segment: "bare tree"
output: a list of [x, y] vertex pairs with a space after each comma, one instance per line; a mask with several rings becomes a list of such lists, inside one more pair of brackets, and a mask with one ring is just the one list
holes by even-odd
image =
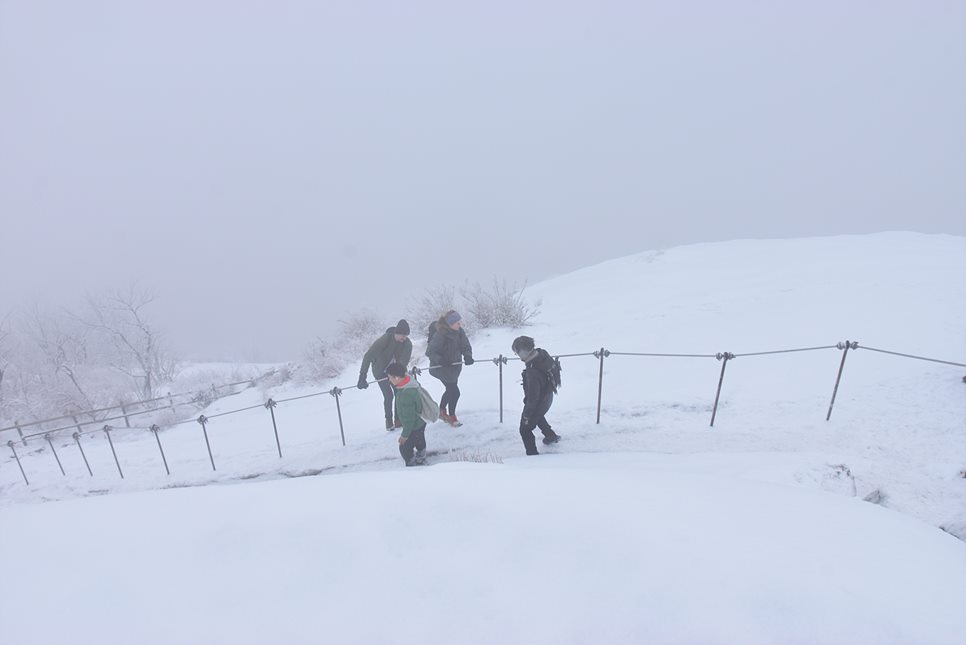
[[4, 400], [4, 377], [8, 370], [10, 363], [9, 354], [10, 350], [8, 346], [9, 330], [7, 326], [7, 317], [0, 321], [0, 410], [3, 410]]
[[[69, 401], [78, 402], [84, 407], [93, 408], [93, 404], [86, 387], [82, 384], [84, 367], [88, 361], [88, 341], [86, 332], [82, 327], [70, 325], [68, 321], [51, 314], [43, 312], [35, 306], [28, 311], [23, 320], [23, 327], [26, 335], [31, 338], [35, 347], [40, 353], [41, 360], [48, 370], [47, 374], [55, 377], [65, 377], [80, 400], [54, 385], [48, 384], [48, 389], [55, 391], [44, 397], [61, 399], [58, 403], [63, 404]], [[38, 370], [37, 377], [43, 385], [45, 379], [44, 372]]]
[[133, 284], [125, 290], [115, 290], [99, 297], [89, 296], [87, 316], [78, 318], [84, 325], [106, 338], [113, 349], [112, 367], [133, 380], [137, 386], [142, 400], [153, 399], [159, 386], [172, 380], [177, 373], [177, 362], [170, 354], [165, 346], [162, 335], [147, 319], [145, 310], [156, 300], [156, 294], [151, 290]]

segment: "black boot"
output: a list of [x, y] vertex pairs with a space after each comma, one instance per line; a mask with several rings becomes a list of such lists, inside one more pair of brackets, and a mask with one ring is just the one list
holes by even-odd
[[551, 430], [549, 434], [545, 434], [542, 441], [544, 445], [550, 445], [556, 443], [560, 440], [560, 436]]

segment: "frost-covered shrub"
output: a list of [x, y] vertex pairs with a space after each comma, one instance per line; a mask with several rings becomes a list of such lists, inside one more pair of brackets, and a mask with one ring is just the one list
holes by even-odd
[[502, 457], [489, 452], [484, 452], [477, 450], [459, 450], [449, 454], [449, 461], [455, 462], [490, 463], [503, 464]]
[[529, 303], [524, 296], [525, 285], [518, 290], [515, 284], [495, 279], [489, 289], [478, 283], [465, 286], [461, 291], [466, 315], [472, 328], [483, 329], [499, 327], [517, 329], [528, 325], [539, 312], [536, 306]]
[[384, 333], [389, 325], [380, 317], [368, 310], [361, 310], [339, 321], [339, 329], [331, 340], [317, 337], [303, 353], [303, 367], [298, 379], [303, 382], [318, 382], [334, 378], [340, 375], [350, 363], [360, 362], [371, 343]]
[[441, 285], [426, 290], [415, 301], [407, 312], [407, 320], [410, 324], [414, 342], [425, 341], [428, 334], [429, 326], [450, 310], [457, 310], [461, 308], [462, 302], [455, 287], [451, 285]]

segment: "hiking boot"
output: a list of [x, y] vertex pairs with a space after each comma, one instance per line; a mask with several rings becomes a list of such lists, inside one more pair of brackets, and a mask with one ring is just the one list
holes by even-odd
[[394, 423], [392, 419], [386, 419], [385, 423], [387, 432], [388, 431], [393, 431], [395, 428]]
[[414, 465], [421, 465], [425, 464], [426, 457], [426, 453], [425, 449], [423, 450], [417, 450], [414, 455], [413, 460]]
[[450, 416], [449, 417], [449, 423], [454, 427], [460, 427], [463, 425], [458, 419], [455, 414]]
[[439, 415], [439, 419], [450, 425], [455, 425], [455, 417], [449, 415], [441, 411], [440, 411]]
[[556, 443], [560, 440], [560, 436], [555, 433], [551, 434], [553, 435], [545, 436], [542, 441], [544, 445], [550, 445]]

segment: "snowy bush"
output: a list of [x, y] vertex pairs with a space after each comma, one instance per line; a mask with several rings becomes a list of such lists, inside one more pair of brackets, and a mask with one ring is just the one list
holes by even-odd
[[337, 377], [351, 364], [359, 362], [372, 343], [380, 336], [384, 334], [389, 325], [383, 318], [368, 310], [360, 310], [340, 321], [338, 330], [331, 340], [317, 337], [304, 352], [303, 357], [304, 361], [299, 380], [303, 382], [318, 382]]
[[520, 328], [529, 324], [539, 312], [537, 305], [530, 303], [524, 296], [525, 285], [518, 289], [516, 284], [494, 278], [491, 286], [485, 287], [480, 283], [466, 284], [459, 288], [451, 285], [442, 285], [425, 291], [408, 313], [408, 319], [418, 339], [426, 334], [429, 325], [450, 310], [456, 310], [464, 317], [467, 333], [471, 334], [476, 330], [494, 328]]
[[518, 290], [516, 284], [494, 278], [492, 285], [487, 289], [479, 283], [465, 286], [461, 291], [465, 312], [471, 327], [476, 329], [499, 328], [517, 329], [528, 325], [539, 312], [535, 305], [531, 305], [524, 297], [525, 284]]
[[303, 355], [304, 373], [300, 381], [317, 382], [333, 378], [340, 374], [345, 365], [344, 361], [335, 356], [326, 340], [318, 336], [306, 349]]
[[360, 359], [376, 338], [384, 334], [388, 326], [383, 318], [368, 310], [360, 310], [339, 322], [339, 329], [336, 335], [331, 351], [337, 357], [347, 361]]
[[415, 341], [426, 341], [430, 324], [435, 322], [448, 311], [460, 309], [461, 303], [455, 287], [451, 285], [441, 285], [436, 287], [426, 289], [423, 293], [407, 311], [407, 320], [410, 324], [412, 334]]
[[455, 462], [490, 463], [502, 464], [503, 462], [501, 457], [492, 453], [478, 450], [459, 450], [449, 454], [449, 461]]

